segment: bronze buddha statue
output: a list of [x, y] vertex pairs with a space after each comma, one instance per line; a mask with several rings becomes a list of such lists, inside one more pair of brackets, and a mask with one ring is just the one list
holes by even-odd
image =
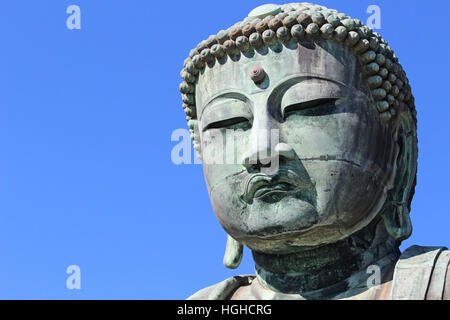
[[[236, 276], [195, 293], [190, 299], [450, 299], [449, 251], [444, 247], [411, 247], [402, 254], [399, 250], [399, 243], [410, 236], [412, 229], [409, 213], [416, 180], [418, 151], [417, 146], [415, 102], [407, 76], [392, 49], [382, 37], [358, 20], [322, 6], [306, 3], [293, 3], [284, 5], [264, 5], [255, 9], [242, 21], [200, 43], [190, 54], [181, 73], [183, 79], [180, 89], [194, 146], [202, 160], [206, 182], [215, 214], [228, 236], [224, 265], [235, 269], [240, 263], [244, 245], [251, 249], [255, 263], [256, 276]], [[370, 270], [377, 270], [379, 279], [372, 282]]]

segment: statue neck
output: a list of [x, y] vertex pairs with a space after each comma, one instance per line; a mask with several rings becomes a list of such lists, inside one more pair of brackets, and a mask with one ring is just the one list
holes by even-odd
[[357, 287], [362, 291], [367, 289], [367, 280], [372, 274], [367, 267], [375, 265], [380, 268], [380, 282], [392, 270], [392, 266], [400, 255], [397, 242], [389, 236], [384, 227], [383, 221], [379, 219], [355, 234], [336, 243], [310, 248], [302, 248], [299, 252], [285, 255], [267, 254], [253, 251], [253, 255], [258, 282], [265, 288], [281, 294], [299, 294], [305, 297], [326, 299], [334, 297], [344, 292], [353, 290]]

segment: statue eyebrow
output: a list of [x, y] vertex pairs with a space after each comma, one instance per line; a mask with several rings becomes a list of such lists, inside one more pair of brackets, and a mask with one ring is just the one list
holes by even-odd
[[218, 100], [223, 99], [235, 99], [240, 100], [246, 104], [249, 100], [243, 93], [235, 91], [231, 91], [227, 90], [227, 92], [221, 93], [218, 94], [209, 99], [202, 110], [200, 115], [198, 116], [200, 117], [208, 107]]
[[299, 75], [297, 74], [290, 77], [282, 79], [279, 83], [275, 85], [270, 94], [268, 100], [272, 101], [285, 93], [288, 89], [294, 85], [307, 80], [314, 79], [323, 80], [343, 86], [350, 89], [357, 89], [352, 87], [351, 87], [340, 81], [334, 79], [319, 75], [313, 74], [307, 74]]
[[277, 102], [277, 100], [281, 101], [280, 98], [282, 98], [285, 93], [293, 86], [306, 80], [314, 79], [318, 80], [322, 80], [339, 85], [350, 90], [353, 90], [366, 96], [367, 94], [353, 86], [350, 86], [338, 80], [321, 75], [317, 74], [296, 74], [281, 80], [277, 83], [270, 93], [268, 100], [268, 102], [272, 104]]

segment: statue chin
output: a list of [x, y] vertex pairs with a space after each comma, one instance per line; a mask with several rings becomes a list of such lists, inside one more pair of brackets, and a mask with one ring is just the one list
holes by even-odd
[[266, 238], [277, 237], [284, 237], [287, 233], [300, 232], [307, 230], [315, 225], [319, 222], [319, 216], [315, 207], [310, 203], [294, 196], [287, 196], [275, 203], [268, 203], [263, 200], [257, 200], [250, 206], [247, 221], [247, 235]]
[[[287, 195], [277, 202], [268, 203], [263, 200], [256, 200], [248, 208], [248, 214], [244, 225], [240, 222], [238, 226], [232, 223], [231, 229], [240, 228], [239, 232], [233, 235], [250, 248], [259, 251], [275, 250], [279, 253], [282, 248], [288, 249], [290, 241], [293, 237], [297, 237], [307, 230], [311, 229], [319, 223], [319, 216], [315, 207], [308, 202], [291, 195]], [[223, 223], [224, 227], [227, 231], [229, 223]]]
[[[370, 223], [375, 216], [369, 212], [358, 216], [358, 220], [350, 226], [346, 224], [335, 215], [326, 218], [317, 211], [316, 207], [307, 201], [298, 198], [294, 196], [286, 196], [277, 202], [268, 203], [262, 200], [257, 200], [240, 212], [230, 212], [229, 207], [220, 209], [215, 205], [215, 212], [220, 223], [227, 233], [242, 244], [255, 251], [273, 254], [288, 254], [304, 249], [336, 242], [353, 234]], [[235, 218], [241, 214], [246, 215], [245, 220]], [[374, 212], [379, 212], [378, 206]], [[232, 215], [235, 219], [229, 219]]]
[[249, 214], [246, 223], [246, 233], [241, 241], [252, 250], [269, 253], [287, 253], [297, 250], [293, 245], [296, 239], [301, 239], [308, 231], [319, 227], [320, 223], [320, 217], [315, 207], [310, 203], [294, 196], [287, 196], [275, 203], [268, 203], [261, 200], [256, 200], [249, 209]]

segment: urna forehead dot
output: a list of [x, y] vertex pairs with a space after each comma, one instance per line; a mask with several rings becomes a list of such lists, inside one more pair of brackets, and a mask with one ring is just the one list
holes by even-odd
[[277, 14], [281, 12], [281, 7], [280, 5], [272, 4], [266, 4], [258, 7], [252, 10], [248, 15], [249, 18], [257, 18], [262, 19], [267, 16], [271, 15], [275, 16]]
[[259, 83], [261, 83], [264, 79], [266, 74], [265, 73], [264, 69], [260, 66], [254, 66], [250, 71], [250, 76], [253, 81], [258, 84]]

